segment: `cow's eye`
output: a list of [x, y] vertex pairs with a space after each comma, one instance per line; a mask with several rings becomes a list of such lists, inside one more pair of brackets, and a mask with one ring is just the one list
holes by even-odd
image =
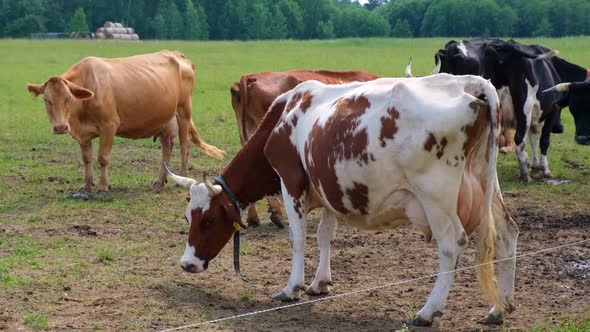
[[49, 105], [53, 105], [52, 104], [49, 100], [45, 99], [44, 98], [44, 102]]

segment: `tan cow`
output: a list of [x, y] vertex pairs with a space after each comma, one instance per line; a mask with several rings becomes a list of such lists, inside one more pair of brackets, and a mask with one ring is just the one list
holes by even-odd
[[69, 133], [80, 144], [82, 159], [85, 166], [85, 176], [82, 190], [90, 190], [93, 184], [92, 164], [92, 138], [100, 137], [98, 160], [101, 171], [99, 190], [104, 192], [110, 188], [107, 170], [113, 142], [115, 136], [133, 139], [159, 137], [162, 147], [162, 158], [159, 174], [151, 186], [156, 190], [160, 189], [166, 181], [163, 165], [169, 162], [174, 136], [179, 136], [182, 161], [180, 173], [187, 174], [190, 143], [194, 143], [208, 155], [218, 158], [222, 157], [224, 152], [204, 142], [200, 137], [192, 120], [192, 96], [195, 73], [193, 64], [181, 52], [165, 50], [155, 53], [122, 58], [106, 58], [88, 57], [82, 60], [60, 76], [50, 77], [43, 85], [27, 84], [28, 91], [35, 96], [43, 95], [46, 109], [54, 134], [62, 134]]
[[[296, 70], [285, 72], [263, 72], [242, 76], [239, 82], [235, 82], [230, 89], [233, 109], [235, 113], [240, 135], [241, 144], [244, 145], [256, 130], [273, 101], [280, 95], [292, 89], [300, 83], [309, 80], [316, 80], [326, 84], [337, 84], [355, 81], [363, 82], [373, 80], [381, 77], [364, 71], [339, 71], [317, 70]], [[267, 197], [272, 222], [281, 227], [281, 203], [276, 197]], [[250, 205], [247, 220], [248, 225], [258, 225], [260, 222], [254, 205]]]

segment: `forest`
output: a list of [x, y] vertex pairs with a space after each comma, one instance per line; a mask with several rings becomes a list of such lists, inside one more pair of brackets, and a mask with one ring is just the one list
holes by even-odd
[[17, 0], [0, 0], [0, 38], [27, 38], [33, 33], [48, 32], [93, 32], [107, 21], [122, 22], [136, 30], [142, 39], [215, 40], [313, 39], [324, 39], [358, 37], [399, 37], [403, 38], [449, 36], [554, 37], [588, 35], [590, 30], [586, 15], [590, 12], [590, 1], [584, 0], [371, 0], [362, 4], [352, 0]]

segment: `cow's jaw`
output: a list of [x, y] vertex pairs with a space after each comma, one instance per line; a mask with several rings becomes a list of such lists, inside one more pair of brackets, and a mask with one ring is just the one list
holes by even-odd
[[195, 256], [195, 246], [190, 245], [187, 240], [185, 251], [183, 255], [180, 260], [180, 263], [183, 270], [187, 272], [194, 273], [202, 272], [206, 270], [208, 266], [208, 262], [199, 258]]

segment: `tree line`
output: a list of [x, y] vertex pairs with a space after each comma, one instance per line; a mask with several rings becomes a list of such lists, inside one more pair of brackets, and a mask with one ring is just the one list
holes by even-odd
[[372, 0], [362, 5], [354, 0], [82, 0], [0, 0], [0, 37], [28, 37], [31, 33], [48, 32], [93, 32], [107, 21], [123, 22], [137, 31], [142, 39], [232, 40], [277, 39], [319, 39], [357, 37], [421, 37], [450, 36], [555, 37], [590, 34], [590, 26], [585, 17], [590, 11], [590, 1], [586, 0]]

